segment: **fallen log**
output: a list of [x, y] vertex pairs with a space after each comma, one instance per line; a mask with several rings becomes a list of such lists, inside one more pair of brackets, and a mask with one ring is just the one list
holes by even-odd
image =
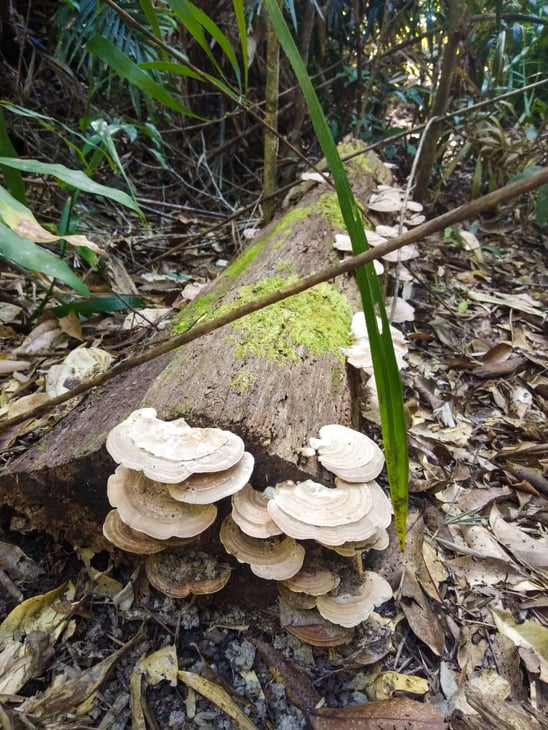
[[[346, 342], [352, 314], [360, 304], [352, 275], [320, 285], [220, 329], [175, 351], [115, 377], [94, 391], [84, 402], [68, 414], [36, 445], [7, 465], [0, 474], [0, 501], [27, 515], [33, 529], [43, 529], [77, 543], [103, 547], [100, 526], [108, 507], [104, 485], [114, 466], [104, 447], [107, 432], [133, 410], [143, 406], [155, 407], [163, 420], [184, 417], [194, 426], [218, 426], [238, 433], [257, 461], [252, 482], [258, 489], [282, 479], [301, 479], [312, 475], [329, 479], [327, 473], [319, 474], [317, 465], [301, 457], [299, 450], [324, 424], [336, 422], [359, 427], [358, 385], [347, 368], [340, 349]], [[200, 298], [188, 305], [173, 325], [174, 332], [210, 318], [339, 260], [332, 248], [335, 232], [345, 230], [334, 191], [327, 185], [301, 184], [299, 203], [275, 219], [209, 288]], [[348, 174], [357, 199], [365, 202], [378, 182], [386, 182], [390, 174], [371, 152], [348, 162]]]

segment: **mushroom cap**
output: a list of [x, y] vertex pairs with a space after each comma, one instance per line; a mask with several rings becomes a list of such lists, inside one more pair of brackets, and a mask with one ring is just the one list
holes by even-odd
[[169, 494], [167, 485], [147, 478], [143, 473], [118, 466], [113, 475], [109, 477], [107, 485], [107, 495], [112, 506], [118, 508], [120, 519], [133, 529], [160, 540], [172, 537], [191, 538], [206, 530], [215, 520], [217, 511], [215, 505], [201, 505], [187, 504], [174, 500]]
[[415, 317], [414, 313], [415, 311], [414, 307], [407, 301], [400, 297], [396, 297], [396, 304], [392, 315], [393, 303], [393, 298], [389, 297], [386, 301], [386, 309], [388, 314], [391, 315], [391, 321], [395, 323], [400, 323], [406, 321], [414, 321]]
[[244, 452], [241, 459], [233, 466], [228, 469], [221, 471], [193, 474], [181, 483], [168, 485], [168, 491], [171, 497], [178, 501], [194, 504], [209, 504], [232, 495], [243, 488], [250, 478], [254, 464], [254, 458], [250, 453]]
[[375, 212], [386, 213], [396, 213], [400, 211], [402, 207], [402, 204], [398, 194], [397, 200], [395, 197], [387, 195], [382, 195], [371, 200], [368, 204], [368, 209]]
[[292, 517], [279, 508], [274, 500], [270, 500], [267, 507], [272, 518], [285, 534], [297, 539], [312, 539], [326, 545], [340, 545], [346, 542], [366, 539], [375, 534], [377, 527], [367, 516], [363, 517], [355, 522], [333, 526], [317, 526], [306, 523]]
[[328, 594], [316, 597], [316, 605], [321, 615], [329, 621], [347, 628], [353, 627], [366, 620], [375, 608], [393, 597], [392, 588], [385, 579], [373, 572], [364, 572], [361, 584], [351, 592], [341, 592], [336, 596]]
[[267, 504], [269, 500], [265, 494], [254, 489], [251, 485], [247, 484], [243, 489], [232, 496], [232, 518], [244, 533], [252, 537], [259, 538], [267, 538], [272, 536], [281, 534], [282, 530], [277, 526], [271, 518], [267, 510]]
[[367, 489], [371, 500], [371, 506], [366, 516], [381, 529], [385, 529], [390, 525], [392, 517], [392, 506], [390, 500], [381, 487], [375, 480], [358, 484], [348, 484], [343, 480], [336, 476], [335, 481], [337, 488], [360, 486], [363, 489]]
[[272, 491], [272, 499], [280, 510], [291, 517], [311, 525], [332, 527], [353, 522], [367, 514], [372, 504], [370, 493], [367, 486], [360, 485], [355, 487], [350, 484], [343, 484], [334, 488], [325, 486], [311, 480], [296, 483], [288, 481], [278, 483]]
[[337, 587], [340, 581], [340, 577], [332, 571], [319, 566], [313, 567], [304, 567], [293, 577], [282, 581], [281, 585], [296, 593], [303, 593], [312, 596], [324, 595]]
[[193, 538], [172, 538], [168, 540], [160, 540], [133, 529], [124, 523], [120, 517], [117, 509], [112, 509], [106, 516], [103, 526], [103, 533], [107, 540], [117, 547], [127, 552], [144, 555], [153, 554], [161, 551], [167, 548], [191, 542]]
[[337, 424], [329, 424], [321, 428], [319, 433], [320, 439], [310, 439], [310, 445], [317, 450], [319, 454], [318, 458], [323, 467], [348, 482], [367, 482], [376, 478], [384, 466], [384, 456], [381, 450], [374, 441], [365, 435], [348, 427]]
[[389, 545], [389, 536], [387, 530], [383, 528], [377, 528], [376, 533], [366, 540], [360, 541], [349, 541], [338, 546], [332, 546], [322, 543], [323, 546], [335, 552], [343, 557], [354, 557], [367, 550], [385, 550]]
[[265, 539], [258, 539], [245, 534], [234, 521], [229, 514], [222, 522], [220, 530], [220, 538], [226, 550], [240, 562], [249, 564], [253, 574], [266, 579], [282, 580], [292, 577], [301, 569], [304, 561], [305, 552], [303, 547], [290, 537], [278, 535]]
[[166, 483], [177, 483], [186, 479], [194, 473], [213, 472], [227, 470], [242, 458], [244, 451], [244, 444], [240, 437], [230, 432], [216, 428], [191, 428], [183, 418], [168, 422], [156, 418], [156, 410], [152, 408], [143, 408], [135, 411], [125, 420], [113, 428], [107, 436], [106, 447], [113, 459], [118, 463], [128, 468], [141, 471], [149, 478]]
[[390, 262], [394, 262], [403, 261], [415, 258], [419, 256], [419, 247], [415, 244], [411, 243], [403, 246], [390, 252], [383, 255], [382, 258], [383, 259]]
[[155, 588], [170, 597], [183, 598], [190, 594], [197, 595], [207, 595], [220, 591], [227, 583], [231, 574], [230, 566], [201, 551], [184, 549], [180, 550], [175, 549], [148, 556], [145, 565], [146, 574], [149, 581]]

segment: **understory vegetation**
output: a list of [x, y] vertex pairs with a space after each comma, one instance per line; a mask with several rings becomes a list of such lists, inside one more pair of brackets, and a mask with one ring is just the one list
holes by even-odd
[[[395, 525], [367, 545], [372, 565], [390, 585], [391, 607], [375, 615], [375, 639], [365, 621], [329, 631], [315, 646], [334, 650], [315, 665], [321, 694], [298, 674], [309, 697], [282, 711], [238, 685], [249, 704], [231, 717], [260, 716], [257, 727], [274, 727], [282, 716], [332, 730], [348, 725], [315, 707], [350, 666], [357, 676], [382, 665], [383, 689], [371, 674], [363, 686], [341, 679], [333, 693], [338, 704], [431, 693], [437, 714], [427, 727], [442, 728], [442, 709], [463, 730], [511, 705], [486, 728], [515, 727], [524, 712], [532, 730], [543, 728], [542, 702], [548, 681], [546, 605], [548, 543], [546, 534], [547, 446], [546, 258], [548, 223], [548, 4], [540, 0], [218, 0], [0, 0], [0, 445], [8, 468], [95, 386], [227, 325], [241, 368], [231, 376], [230, 391], [246, 397], [258, 386], [253, 358], [296, 369], [305, 358], [332, 357], [326, 393], [339, 398], [341, 382], [352, 391], [352, 418], [381, 444], [384, 457]], [[131, 672], [132, 727], [171, 727], [188, 727], [160, 702], [150, 713], [142, 687], [168, 675], [193, 690], [194, 672], [171, 668], [180, 629], [196, 631], [201, 676], [209, 645], [200, 643], [204, 624], [218, 635], [210, 644], [225, 658], [224, 614], [205, 601], [207, 620], [189, 603], [172, 625], [173, 603], [157, 610], [160, 641], [151, 629], [141, 656], [156, 649], [158, 668], [138, 662]], [[85, 550], [77, 556], [105, 593], [80, 595], [71, 583], [70, 601], [101, 595], [111, 634], [126, 645], [110, 658], [116, 663], [133, 641], [116, 613], [135, 609], [121, 594], [139, 581], [122, 560], [120, 584], [109, 556], [97, 571]], [[294, 259], [275, 252], [293, 235], [305, 251], [314, 248], [302, 230], [315, 211], [336, 239], [326, 256], [296, 269]], [[247, 646], [250, 664], [229, 663], [234, 675], [248, 682], [256, 653], [263, 658], [257, 686], [268, 684], [269, 670], [289, 689], [294, 676], [281, 654], [269, 654], [259, 640]], [[29, 679], [15, 686], [0, 663], [0, 727], [18, 730], [12, 699]], [[10, 580], [0, 551], [0, 578], [10, 586], [0, 614], [23, 600], [17, 581], [39, 588], [38, 574]], [[60, 611], [62, 589], [51, 565], [44, 610]], [[270, 268], [261, 280], [246, 280], [246, 271], [268, 251]], [[92, 361], [73, 364], [52, 379], [66, 348]], [[0, 535], [17, 533], [7, 497], [8, 519], [0, 499]], [[268, 407], [288, 410], [287, 433], [291, 432], [291, 397], [281, 392]], [[193, 378], [182, 355], [176, 375], [166, 366], [168, 382]], [[234, 613], [230, 626], [263, 619], [263, 614]], [[317, 457], [307, 442], [292, 447], [300, 461]], [[41, 701], [29, 695], [29, 718], [40, 717]], [[486, 667], [511, 687], [502, 688], [481, 673]], [[362, 577], [362, 552], [347, 554]], [[0, 660], [9, 653], [5, 639], [0, 621]], [[278, 595], [270, 580], [266, 601], [277, 605]], [[95, 432], [78, 457], [94, 453]], [[94, 641], [90, 630], [81, 639], [84, 653]], [[297, 660], [308, 667], [318, 657], [311, 652]], [[320, 188], [309, 208], [299, 201]], [[62, 557], [63, 575], [71, 574], [70, 559]], [[264, 597], [254, 582], [257, 611]], [[209, 687], [211, 703], [226, 707]], [[211, 354], [211, 370], [223, 365]], [[259, 444], [268, 451], [269, 434]]]

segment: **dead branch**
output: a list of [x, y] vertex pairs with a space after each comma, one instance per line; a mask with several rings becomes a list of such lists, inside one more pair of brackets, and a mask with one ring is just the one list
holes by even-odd
[[137, 366], [150, 361], [239, 319], [249, 314], [307, 290], [318, 284], [348, 273], [369, 262], [413, 242], [419, 242], [429, 235], [467, 219], [473, 219], [479, 214], [531, 191], [548, 182], [548, 166], [538, 172], [452, 210], [360, 255], [349, 258], [338, 265], [327, 268], [269, 294], [256, 299], [206, 323], [200, 324], [196, 323], [188, 330], [178, 335], [170, 337], [142, 354], [118, 364], [108, 371], [87, 380], [64, 394], [51, 399], [39, 406], [22, 414], [0, 421], [0, 431], [29, 419], [38, 417], [77, 395], [80, 395]]

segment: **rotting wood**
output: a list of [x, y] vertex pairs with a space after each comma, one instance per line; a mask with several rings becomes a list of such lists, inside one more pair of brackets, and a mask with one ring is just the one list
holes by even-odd
[[[345, 339], [358, 298], [353, 276], [346, 276], [303, 293], [228, 328], [218, 330], [177, 350], [122, 374], [104, 384], [59, 423], [37, 445], [10, 463], [0, 475], [0, 501], [28, 514], [34, 529], [45, 529], [79, 543], [101, 546], [100, 524], [107, 509], [105, 482], [114, 466], [103, 445], [108, 431], [131, 411], [143, 405], [156, 407], [161, 418], [170, 419], [183, 416], [195, 426], [217, 425], [239, 433], [257, 460], [253, 483], [260, 488], [283, 478], [302, 478], [311, 475], [297, 450], [327, 422], [353, 423], [353, 388], [340, 348]], [[183, 311], [180, 326], [185, 329], [198, 319], [207, 320], [258, 294], [278, 288], [312, 271], [337, 262], [338, 254], [331, 248], [335, 232], [341, 229], [335, 195], [328, 186], [313, 186], [305, 192], [300, 204], [265, 228], [257, 239], [202, 296]], [[375, 172], [386, 183], [388, 172], [372, 154], [348, 165], [357, 198], [365, 203], [376, 184]]]

